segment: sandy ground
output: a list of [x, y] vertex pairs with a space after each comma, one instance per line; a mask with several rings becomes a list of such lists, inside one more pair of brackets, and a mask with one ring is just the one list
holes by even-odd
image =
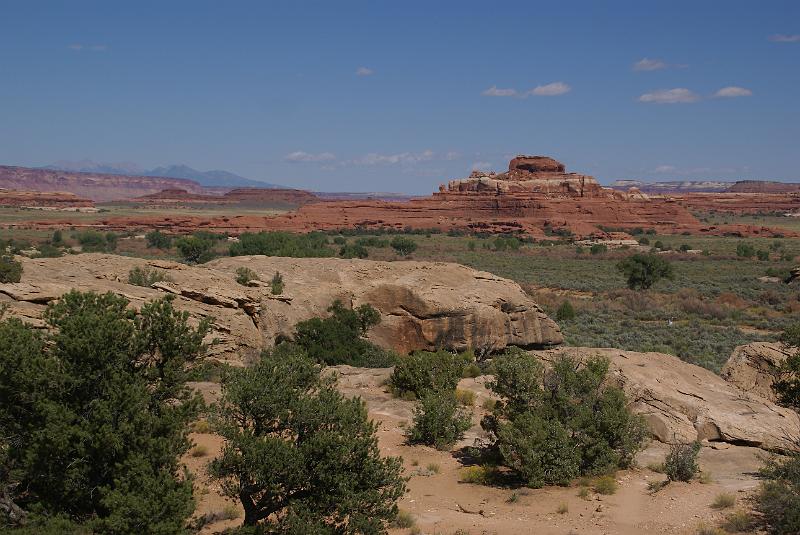
[[[400, 507], [415, 518], [417, 533], [449, 535], [470, 535], [493, 534], [582, 535], [696, 534], [699, 525], [718, 525], [723, 518], [735, 509], [715, 510], [711, 505], [718, 494], [726, 492], [736, 496], [736, 508], [747, 508], [747, 498], [758, 485], [755, 475], [765, 454], [759, 449], [719, 444], [703, 448], [700, 455], [701, 470], [710, 476], [710, 482], [673, 483], [653, 495], [648, 490], [648, 482], [662, 480], [666, 477], [645, 467], [663, 461], [669, 447], [654, 441], [637, 457], [638, 468], [617, 472], [618, 491], [611, 496], [592, 493], [581, 499], [578, 486], [537, 489], [488, 487], [459, 482], [462, 465], [453, 453], [482, 435], [478, 423], [482, 414], [481, 403], [488, 394], [480, 379], [464, 379], [459, 386], [477, 393], [473, 427], [464, 439], [450, 451], [442, 452], [428, 447], [405, 444], [404, 428], [410, 423], [414, 403], [393, 398], [381, 384], [387, 376], [386, 370], [367, 370], [340, 366], [339, 386], [346, 395], [359, 395], [367, 401], [370, 417], [379, 423], [379, 444], [384, 455], [403, 456], [409, 491], [400, 502]], [[206, 452], [198, 457], [187, 455], [183, 462], [196, 477], [198, 506], [196, 515], [219, 514], [225, 509], [238, 511], [238, 518], [209, 522], [201, 533], [216, 533], [241, 523], [241, 511], [238, 505], [222, 496], [218, 485], [207, 477], [204, 467], [221, 449], [222, 441], [217, 435], [194, 433], [191, 438]], [[220, 386], [212, 383], [198, 383], [197, 387], [209, 402], [218, 396]], [[412, 533], [410, 529], [394, 528], [392, 534]], [[435, 464], [439, 472], [426, 469]]]

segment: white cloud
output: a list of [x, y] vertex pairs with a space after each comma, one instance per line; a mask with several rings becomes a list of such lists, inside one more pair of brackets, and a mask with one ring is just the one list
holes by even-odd
[[426, 150], [420, 153], [414, 153], [406, 152], [386, 155], [377, 153], [369, 153], [351, 162], [357, 165], [379, 165], [414, 164], [420, 162], [433, 160], [436, 156], [434, 152], [430, 150]]
[[456, 151], [449, 151], [444, 155], [444, 159], [448, 161], [451, 161], [459, 159], [462, 155], [458, 152]]
[[492, 165], [490, 162], [482, 161], [473, 162], [470, 168], [470, 171], [489, 171], [492, 169]]
[[671, 165], [663, 165], [656, 167], [654, 171], [656, 173], [672, 173], [676, 171], [676, 167]]
[[734, 86], [729, 86], [720, 89], [715, 93], [714, 97], [727, 97], [727, 98], [752, 96], [752, 91], [746, 88]]
[[528, 93], [537, 96], [556, 96], [564, 94], [570, 91], [572, 89], [569, 85], [562, 82], [556, 82], [538, 86]]
[[638, 98], [639, 102], [648, 103], [666, 104], [689, 103], [695, 102], [699, 100], [699, 96], [688, 89], [684, 88], [675, 88], [671, 89], [659, 90], [643, 94]]
[[774, 42], [789, 43], [800, 42], [800, 34], [775, 34], [770, 36], [769, 35], [769, 40]]
[[324, 152], [315, 154], [302, 151], [295, 151], [285, 156], [283, 160], [294, 163], [319, 162], [328, 162], [336, 159], [335, 155], [329, 152]]
[[493, 85], [493, 86], [483, 92], [482, 95], [486, 96], [497, 97], [511, 97], [519, 95], [516, 90], [511, 88], [507, 89], [500, 89]]
[[107, 45], [102, 44], [98, 44], [90, 45], [79, 43], [74, 43], [69, 45], [69, 49], [76, 51], [81, 51], [86, 50], [98, 52], [102, 52], [107, 50]]
[[653, 59], [645, 57], [633, 64], [633, 71], [652, 71], [664, 69], [669, 66], [663, 61], [659, 59]]
[[361, 66], [356, 70], [355, 74], [358, 76], [369, 76], [373, 74], [374, 74], [374, 70], [367, 67]]

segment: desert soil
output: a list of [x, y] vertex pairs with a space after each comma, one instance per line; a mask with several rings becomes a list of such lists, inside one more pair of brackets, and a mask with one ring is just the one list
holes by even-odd
[[[733, 509], [718, 511], [711, 506], [716, 496], [723, 492], [736, 495], [736, 508], [746, 508], [749, 497], [758, 485], [756, 473], [766, 454], [760, 449], [722, 444], [704, 447], [700, 455], [701, 470], [710, 476], [710, 482], [673, 483], [653, 495], [648, 490], [648, 482], [664, 480], [665, 476], [645, 467], [663, 462], [669, 446], [653, 441], [637, 458], [637, 468], [618, 472], [615, 477], [620, 487], [614, 495], [600, 495], [591, 491], [587, 498], [579, 497], [579, 486], [536, 489], [490, 487], [459, 482], [463, 467], [453, 453], [483, 435], [478, 423], [482, 414], [481, 404], [488, 394], [480, 379], [463, 379], [458, 387], [476, 392], [473, 427], [451, 452], [405, 443], [405, 428], [410, 425], [414, 403], [394, 398], [383, 384], [389, 371], [344, 367], [337, 367], [340, 390], [347, 395], [359, 395], [366, 401], [370, 417], [379, 423], [379, 444], [384, 455], [402, 456], [408, 477], [408, 492], [398, 506], [412, 514], [421, 533], [448, 535], [454, 534], [637, 535], [644, 533], [685, 535], [696, 534], [699, 525], [718, 525]], [[193, 433], [192, 440], [207, 451], [203, 457], [186, 456], [184, 462], [197, 479], [198, 516], [222, 511], [226, 507], [236, 506], [240, 518], [212, 522], [203, 528], [202, 533], [211, 534], [241, 524], [241, 512], [238, 504], [223, 497], [218, 484], [207, 477], [205, 466], [222, 448], [222, 439], [216, 435]], [[196, 383], [208, 402], [218, 399], [220, 386], [213, 383]], [[410, 533], [409, 529], [392, 528], [392, 535]], [[438, 474], [426, 469], [430, 465], [438, 465]]]

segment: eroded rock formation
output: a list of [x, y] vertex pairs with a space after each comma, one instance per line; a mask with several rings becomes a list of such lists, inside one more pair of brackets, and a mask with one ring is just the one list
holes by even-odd
[[778, 377], [780, 367], [788, 357], [796, 353], [797, 349], [787, 347], [780, 343], [762, 342], [756, 342], [736, 347], [721, 371], [721, 377], [745, 391], [755, 394], [775, 402], [776, 398], [773, 386]]
[[[170, 293], [176, 295], [176, 306], [189, 312], [193, 318], [214, 317], [214, 331], [210, 337], [220, 340], [211, 351], [218, 358], [239, 363], [245, 355], [272, 345], [279, 338], [290, 338], [297, 322], [326, 314], [326, 310], [336, 298], [348, 305], [372, 304], [381, 314], [382, 322], [369, 333], [375, 343], [401, 352], [442, 347], [460, 350], [473, 347], [479, 350], [498, 350], [510, 345], [528, 347], [562, 343], [560, 329], [515, 282], [456, 264], [421, 262], [382, 262], [328, 258], [233, 257], [220, 259], [198, 266], [101, 254], [83, 254], [52, 259], [22, 259], [24, 270], [21, 283], [0, 285], [0, 303], [9, 304], [9, 312], [42, 326], [40, 317], [45, 305], [72, 289], [115, 292], [128, 298], [137, 309], [148, 300]], [[285, 282], [283, 295], [273, 295], [267, 283], [248, 288], [235, 283], [236, 269], [243, 266], [253, 269], [265, 281], [279, 271]], [[162, 270], [171, 280], [146, 288], [127, 284], [129, 270], [136, 266]]]
[[196, 204], [231, 205], [254, 207], [295, 207], [321, 200], [312, 193], [302, 190], [279, 188], [236, 188], [222, 194], [213, 195], [198, 193], [192, 193], [184, 189], [172, 188], [155, 193], [131, 199], [134, 202], [152, 205]]
[[605, 192], [593, 176], [571, 173], [566, 173], [566, 168], [564, 164], [546, 156], [531, 156], [519, 155], [510, 161], [508, 171], [500, 174], [475, 171], [467, 178], [449, 181], [446, 188], [440, 187], [440, 193], [461, 193], [466, 192], [507, 194], [512, 193], [538, 193], [556, 197], [610, 197], [610, 192]]

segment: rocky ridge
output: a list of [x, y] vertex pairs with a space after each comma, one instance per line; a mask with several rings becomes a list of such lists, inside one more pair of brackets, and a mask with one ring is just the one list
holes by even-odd
[[[316, 316], [325, 316], [327, 308], [337, 299], [352, 307], [368, 302], [381, 313], [382, 322], [370, 332], [370, 339], [380, 345], [404, 353], [420, 349], [432, 350], [441, 347], [459, 350], [471, 347], [484, 351], [499, 350], [509, 345], [527, 347], [557, 344], [563, 341], [559, 328], [515, 282], [455, 264], [423, 262], [382, 262], [328, 258], [287, 258], [258, 256], [223, 258], [198, 266], [189, 266], [170, 261], [147, 260], [102, 254], [81, 254], [52, 259], [22, 259], [24, 270], [21, 283], [0, 284], [0, 302], [9, 305], [9, 313], [25, 318], [41, 326], [41, 314], [47, 304], [74, 288], [102, 292], [112, 291], [130, 299], [133, 307], [138, 308], [145, 302], [168, 293], [176, 296], [176, 308], [188, 311], [194, 320], [214, 316], [213, 332], [209, 338], [219, 340], [212, 348], [212, 355], [219, 359], [239, 364], [251, 354], [274, 344], [277, 339], [290, 338], [297, 322]], [[250, 288], [235, 283], [236, 269], [243, 266], [253, 269], [265, 281], [279, 271], [286, 283], [282, 295], [273, 295], [267, 283], [254, 283]], [[128, 272], [135, 267], [158, 269], [170, 279], [147, 288], [128, 284]]]

